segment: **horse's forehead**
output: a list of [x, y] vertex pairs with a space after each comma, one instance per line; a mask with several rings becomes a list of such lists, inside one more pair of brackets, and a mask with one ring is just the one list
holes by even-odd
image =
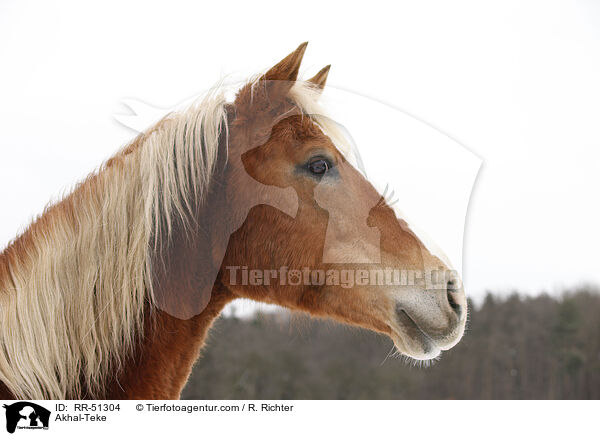
[[302, 152], [308, 147], [312, 147], [317, 146], [326, 149], [331, 149], [331, 153], [335, 153], [337, 149], [329, 139], [315, 123], [308, 116], [302, 117], [291, 117], [281, 120], [273, 126], [268, 136], [266, 150], [277, 151], [294, 156]]
[[275, 132], [291, 135], [297, 138], [307, 138], [323, 136], [325, 135], [323, 133], [311, 117], [304, 115], [295, 115], [286, 117], [277, 123], [274, 127]]

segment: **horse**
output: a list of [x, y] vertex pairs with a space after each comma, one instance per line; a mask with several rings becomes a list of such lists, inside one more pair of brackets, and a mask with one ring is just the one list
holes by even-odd
[[49, 207], [0, 254], [0, 397], [8, 399], [178, 399], [204, 344], [208, 330], [227, 304], [242, 297], [368, 329], [389, 336], [400, 354], [426, 362], [454, 346], [463, 335], [468, 310], [463, 285], [448, 263], [432, 252], [357, 168], [352, 164], [347, 141], [319, 101], [331, 66], [325, 67], [309, 80], [297, 79], [307, 42], [264, 73], [245, 82], [230, 99], [224, 87], [216, 87], [184, 110], [170, 113], [115, 154], [69, 193]]

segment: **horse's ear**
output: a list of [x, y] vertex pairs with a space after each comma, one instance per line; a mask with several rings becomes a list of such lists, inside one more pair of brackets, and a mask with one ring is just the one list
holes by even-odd
[[330, 72], [331, 65], [328, 65], [322, 69], [314, 76], [310, 79], [307, 81], [321, 88], [325, 87], [329, 72]]
[[301, 44], [291, 53], [261, 76], [257, 81], [252, 81], [238, 91], [235, 102], [236, 110], [236, 114], [245, 114], [246, 118], [251, 117], [255, 117], [259, 108], [263, 113], [278, 108], [278, 106], [288, 94], [297, 79], [301, 62], [308, 43], [305, 42]]
[[308, 82], [313, 84], [317, 86], [316, 87], [322, 91], [326, 84], [326, 83], [331, 66], [332, 65], [327, 65], [327, 66], [320, 70], [315, 76], [308, 80]]
[[298, 46], [299, 47], [266, 72], [261, 79], [264, 80], [277, 80], [294, 82], [297, 79], [299, 70], [308, 42], [304, 42]]

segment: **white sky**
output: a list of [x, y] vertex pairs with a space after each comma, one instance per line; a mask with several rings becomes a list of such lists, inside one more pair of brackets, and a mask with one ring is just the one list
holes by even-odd
[[[81, 2], [35, 2], [4, 0], [0, 3], [0, 241], [2, 247], [49, 201], [91, 171], [132, 137], [132, 132], [115, 121], [111, 115], [124, 109], [118, 103], [124, 98], [136, 98], [167, 108], [209, 87], [226, 74], [240, 80], [266, 68], [304, 41], [310, 40], [303, 70], [310, 74], [331, 62], [330, 84], [390, 105], [428, 123], [466, 146], [484, 161], [473, 194], [465, 230], [464, 279], [468, 294], [478, 297], [486, 290], [539, 292], [585, 282], [600, 283], [599, 259], [600, 180], [600, 3], [589, 1], [416, 2], [391, 4], [374, 1], [336, 6], [321, 2], [302, 1], [292, 8], [284, 2], [220, 2], [202, 3], [102, 2], [102, 7], [91, 8]], [[405, 159], [401, 151], [387, 159]]]

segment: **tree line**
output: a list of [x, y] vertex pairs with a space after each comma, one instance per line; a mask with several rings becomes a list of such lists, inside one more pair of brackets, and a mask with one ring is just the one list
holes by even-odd
[[210, 333], [209, 339], [183, 393], [183, 399], [514, 399], [600, 399], [600, 292], [589, 287], [566, 292], [556, 298], [546, 294], [528, 298], [515, 293], [507, 297], [500, 297], [489, 293], [480, 305], [470, 304], [468, 330], [460, 343], [428, 366], [416, 365], [395, 356], [391, 339], [365, 330], [287, 312], [257, 313], [250, 319], [231, 316], [218, 319]]

